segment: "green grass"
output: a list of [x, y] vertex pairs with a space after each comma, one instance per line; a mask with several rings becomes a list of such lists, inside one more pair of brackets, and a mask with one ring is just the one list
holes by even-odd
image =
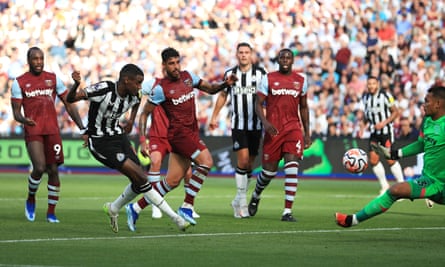
[[[150, 207], [142, 213], [135, 233], [127, 231], [125, 211], [120, 212], [120, 231], [116, 234], [111, 231], [107, 219], [102, 210], [103, 203], [114, 200], [122, 191], [127, 182], [121, 175], [63, 175], [62, 180], [62, 190], [57, 212], [61, 224], [50, 224], [45, 221], [46, 203], [46, 177], [43, 182], [38, 193], [36, 221], [32, 223], [24, 218], [24, 203], [27, 187], [25, 174], [0, 174], [0, 266], [204, 266], [422, 266], [443, 264], [443, 249], [445, 245], [444, 209], [438, 205], [431, 209], [426, 208], [423, 200], [398, 202], [386, 213], [350, 229], [339, 228], [334, 222], [333, 215], [335, 211], [353, 212], [363, 207], [378, 191], [378, 183], [374, 181], [337, 181], [301, 179], [294, 207], [294, 216], [298, 219], [297, 223], [280, 222], [283, 205], [283, 179], [274, 180], [264, 193], [257, 215], [249, 219], [234, 219], [230, 204], [235, 192], [234, 179], [208, 178], [196, 201], [196, 209], [201, 216], [196, 226], [188, 229], [185, 233], [179, 232], [174, 224], [166, 217], [159, 220], [152, 220]], [[166, 198], [175, 210], [182, 202], [184, 193], [182, 186], [169, 193]]]

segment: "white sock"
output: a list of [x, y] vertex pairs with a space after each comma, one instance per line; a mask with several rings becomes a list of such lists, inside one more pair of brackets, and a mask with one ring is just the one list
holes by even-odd
[[137, 213], [139, 214], [142, 209], [139, 205], [138, 202], [134, 202], [132, 206], [133, 206], [133, 210]]
[[150, 190], [144, 194], [149, 200], [152, 204], [156, 206], [162, 211], [168, 215], [169, 217], [173, 218], [177, 217], [177, 215], [170, 206], [167, 202], [155, 189], [152, 189]]
[[352, 225], [357, 225], [359, 222], [357, 219], [355, 214], [353, 214], [352, 223]]
[[236, 199], [241, 200], [246, 200], [247, 196], [247, 174], [242, 175], [238, 173], [235, 173], [235, 179], [236, 183], [237, 191]]
[[185, 208], [187, 208], [192, 209], [193, 207], [194, 206], [188, 203], [183, 202], [182, 206], [180, 207]]
[[381, 188], [389, 188], [389, 185], [386, 178], [385, 170], [383, 164], [379, 161], [377, 165], [373, 166], [373, 171], [377, 178], [380, 184]]
[[288, 208], [285, 208], [282, 215], [289, 214], [287, 213], [292, 213], [292, 210]]
[[125, 188], [123, 192], [116, 200], [111, 203], [111, 205], [110, 209], [112, 213], [119, 213], [120, 209], [125, 205], [135, 198], [138, 194], [133, 191], [131, 185], [132, 184], [128, 184], [126, 188]]
[[390, 169], [394, 176], [396, 181], [399, 182], [403, 182], [404, 180], [403, 172], [400, 164], [397, 160], [393, 165], [390, 166]]

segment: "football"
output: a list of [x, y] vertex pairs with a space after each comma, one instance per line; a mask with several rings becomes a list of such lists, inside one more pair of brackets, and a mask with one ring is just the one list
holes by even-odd
[[368, 160], [367, 153], [361, 149], [359, 148], [353, 148], [346, 151], [343, 157], [343, 165], [344, 167], [348, 172], [356, 174], [361, 173], [367, 169], [368, 165]]

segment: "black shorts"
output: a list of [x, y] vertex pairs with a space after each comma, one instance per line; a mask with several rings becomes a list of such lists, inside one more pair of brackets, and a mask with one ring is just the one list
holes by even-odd
[[262, 130], [244, 130], [232, 129], [232, 131], [233, 151], [237, 151], [241, 149], [248, 148], [249, 152], [249, 155], [253, 156], [257, 156], [258, 155], [260, 143], [262, 135]]
[[373, 143], [377, 143], [385, 147], [390, 148], [393, 144], [393, 140], [392, 135], [388, 134], [377, 134], [373, 133], [370, 135], [369, 144], [369, 150], [371, 150], [372, 149], [370, 144]]
[[88, 146], [90, 151], [95, 158], [100, 162], [105, 165], [113, 169], [120, 169], [127, 158], [131, 159], [136, 163], [140, 165], [140, 163], [130, 142], [127, 135], [117, 135], [115, 136], [93, 137], [89, 137]]

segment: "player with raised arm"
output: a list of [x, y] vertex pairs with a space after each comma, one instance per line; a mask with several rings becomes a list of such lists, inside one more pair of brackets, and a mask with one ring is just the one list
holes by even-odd
[[386, 191], [383, 194], [369, 202], [363, 209], [354, 214], [349, 215], [337, 212], [335, 216], [336, 223], [340, 226], [345, 227], [350, 227], [387, 211], [399, 199], [429, 199], [439, 204], [445, 204], [445, 168], [443, 164], [445, 161], [445, 86], [433, 85], [427, 92], [423, 106], [425, 114], [420, 134], [417, 140], [399, 149], [390, 149], [378, 144], [373, 144], [374, 149], [384, 154], [386, 158], [394, 160], [404, 157], [412, 156], [423, 153], [424, 164], [421, 176], [417, 179], [401, 182], [394, 184]]
[[28, 178], [28, 197], [25, 204], [25, 216], [30, 221], [35, 221], [36, 196], [43, 174], [46, 172], [48, 176], [48, 205], [46, 217], [47, 221], [51, 223], [59, 223], [59, 219], [56, 217], [55, 210], [59, 200], [60, 188], [60, 183], [58, 165], [63, 164], [64, 160], [63, 148], [62, 143], [55, 105], [56, 95], [61, 100], [70, 116], [81, 130], [85, 128], [78, 113], [76, 106], [70, 104], [66, 101], [67, 89], [59, 77], [55, 74], [50, 72], [44, 71], [44, 53], [39, 47], [31, 47], [27, 53], [27, 60], [29, 67], [29, 71], [17, 77], [13, 82], [11, 90], [11, 101], [14, 119], [24, 125], [26, 146], [32, 165], [32, 170]]
[[[120, 70], [118, 82], [103, 81], [86, 87], [78, 91], [81, 79], [79, 71], [73, 72], [72, 77], [75, 82], [67, 97], [68, 102], [74, 102], [82, 100], [90, 100], [87, 131], [88, 139], [88, 147], [93, 156], [100, 162], [110, 168], [118, 170], [128, 178], [130, 182], [119, 197], [111, 203], [105, 203], [104, 210], [109, 217], [112, 230], [118, 233], [118, 215], [121, 208], [140, 194], [144, 194], [150, 202], [158, 207], [174, 221], [180, 230], [185, 230], [190, 224], [173, 211], [169, 205], [157, 191], [153, 189], [147, 178], [127, 135], [132, 129], [140, 102], [140, 91], [144, 76], [142, 70], [134, 64], [127, 64]], [[123, 129], [119, 123], [119, 119], [130, 109], [130, 118]]]
[[[167, 136], [172, 149], [169, 158], [168, 168], [166, 176], [163, 180], [153, 185], [157, 190], [163, 196], [179, 185], [180, 181], [185, 177], [192, 161], [195, 163], [195, 169], [190, 179], [189, 186], [186, 190], [184, 201], [178, 211], [181, 216], [193, 225], [196, 224], [193, 214], [194, 201], [204, 182], [213, 163], [212, 157], [204, 142], [200, 139], [195, 106], [195, 88], [211, 94], [214, 94], [227, 87], [233, 85], [236, 80], [236, 76], [229, 76], [225, 81], [217, 83], [210, 83], [202, 79], [190, 71], [182, 71], [180, 65], [180, 53], [175, 49], [170, 47], [163, 50], [161, 54], [162, 60], [162, 65], [166, 75], [154, 89], [149, 92], [142, 90], [142, 93], [149, 96], [149, 100], [146, 103], [140, 116], [139, 129], [140, 134], [146, 132], [147, 118], [159, 104], [164, 110], [169, 120], [169, 126]], [[142, 151], [143, 155], [149, 157], [149, 145], [144, 140], [144, 135], [141, 136]]]
[[[142, 142], [148, 142], [149, 146], [150, 162], [148, 173], [148, 179], [150, 183], [154, 184], [160, 181], [162, 160], [171, 152], [171, 147], [168, 141], [167, 132], [169, 123], [165, 112], [161, 106], [157, 106], [150, 115], [151, 119], [150, 127], [147, 135], [143, 135]], [[128, 204], [126, 207], [127, 217], [127, 224], [130, 230], [131, 231], [136, 231], [135, 225], [141, 211], [150, 205], [150, 203], [143, 195], [137, 202]], [[159, 83], [160, 79], [158, 78], [153, 78], [143, 83], [142, 88], [145, 87], [144, 91], [150, 91]], [[152, 218], [157, 219], [162, 218], [162, 213], [156, 206], [152, 205]], [[184, 180], [184, 187], [187, 188], [189, 180], [191, 176], [191, 169], [190, 167]], [[193, 218], [199, 218], [199, 215], [193, 210]]]

